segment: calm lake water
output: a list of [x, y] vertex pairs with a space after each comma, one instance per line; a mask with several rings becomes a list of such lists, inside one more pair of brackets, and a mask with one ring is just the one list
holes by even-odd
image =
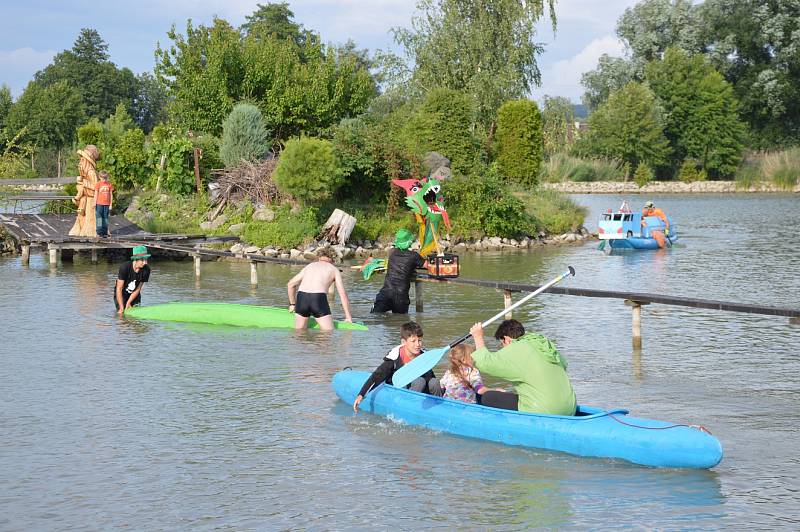
[[[341, 331], [333, 333], [218, 328], [118, 319], [110, 295], [119, 263], [91, 264], [85, 257], [51, 271], [45, 254], [34, 254], [28, 268], [17, 258], [0, 258], [0, 429], [0, 530], [105, 529], [360, 529], [417, 528], [517, 530], [537, 527], [671, 529], [717, 528], [798, 529], [800, 520], [800, 461], [796, 434], [800, 416], [800, 327], [781, 318], [653, 305], [643, 308], [643, 350], [631, 350], [630, 309], [620, 301], [542, 294], [514, 315], [528, 327], [553, 338], [570, 362], [569, 370], [580, 402], [594, 406], [630, 408], [632, 415], [703, 425], [720, 438], [726, 454], [721, 464], [710, 471], [664, 470], [473, 440], [402, 425], [365, 413], [357, 415], [331, 391], [331, 376], [345, 365], [370, 371], [396, 342], [403, 317], [372, 318], [367, 314], [382, 277], [366, 282], [349, 270], [344, 273], [356, 316], [370, 325], [370, 333]], [[795, 195], [724, 195], [652, 197], [674, 219], [681, 233], [680, 244], [671, 250], [605, 255], [594, 240], [579, 246], [520, 252], [489, 252], [462, 256], [462, 276], [540, 284], [573, 265], [578, 273], [565, 286], [659, 293], [797, 308], [800, 304], [800, 199]], [[248, 264], [203, 262], [201, 281], [194, 280], [191, 262], [155, 261], [143, 302], [210, 300], [276, 305], [286, 304], [285, 284], [299, 267], [259, 265], [259, 289], [250, 290]], [[442, 346], [502, 308], [502, 293], [477, 287], [425, 284], [425, 313], [410, 316], [423, 324], [427, 346]], [[597, 213], [622, 202], [616, 196], [574, 196], [590, 210], [586, 226], [595, 230]]]

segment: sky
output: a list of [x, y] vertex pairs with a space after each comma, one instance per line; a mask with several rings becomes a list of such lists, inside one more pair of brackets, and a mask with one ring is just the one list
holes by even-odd
[[[82, 27], [95, 28], [109, 45], [110, 59], [119, 67], [127, 67], [137, 73], [153, 70], [156, 42], [168, 47], [171, 42], [166, 35], [172, 25], [183, 33], [190, 17], [194, 24], [210, 24], [215, 15], [237, 26], [245, 22], [245, 17], [257, 9], [255, 0], [57, 0], [0, 0], [0, 84], [7, 84], [17, 98], [35, 73], [50, 63], [56, 53], [71, 48]], [[625, 9], [636, 4], [638, 0], [557, 0], [556, 9], [558, 28], [554, 36], [549, 19], [540, 22], [538, 41], [547, 47], [538, 62], [542, 75], [542, 86], [534, 89], [531, 96], [539, 101], [545, 95], [566, 97], [578, 104], [583, 90], [580, 83], [581, 73], [594, 69], [602, 53], [622, 57], [625, 48], [615, 35], [616, 22]], [[400, 51], [389, 32], [392, 27], [409, 27], [416, 10], [416, 0], [287, 0], [296, 22], [319, 33], [325, 43], [342, 43], [352, 38], [360, 48]], [[263, 5], [270, 0], [259, 0]]]

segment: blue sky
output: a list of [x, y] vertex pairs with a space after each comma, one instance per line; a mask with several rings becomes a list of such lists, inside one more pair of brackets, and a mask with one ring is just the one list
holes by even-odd
[[[197, 24], [210, 22], [215, 14], [238, 26], [256, 9], [257, 1], [243, 0], [94, 0], [0, 0], [0, 84], [6, 83], [17, 98], [34, 73], [50, 63], [55, 54], [71, 47], [82, 27], [96, 28], [108, 44], [112, 62], [138, 73], [152, 70], [154, 63], [153, 52], [157, 43], [170, 44], [166, 34], [172, 24], [183, 30], [189, 17]], [[546, 51], [538, 58], [542, 76], [542, 87], [534, 89], [532, 96], [539, 100], [544, 94], [565, 96], [578, 103], [583, 91], [579, 84], [581, 73], [594, 68], [601, 53], [622, 56], [623, 49], [614, 32], [617, 20], [626, 8], [635, 5], [636, 0], [557, 0], [558, 31], [554, 37], [548, 20], [540, 24], [540, 41], [546, 45]], [[388, 29], [399, 26], [408, 27], [415, 12], [415, 0], [288, 0], [297, 22], [320, 33], [325, 42], [341, 43], [352, 37], [360, 48], [397, 50]]]

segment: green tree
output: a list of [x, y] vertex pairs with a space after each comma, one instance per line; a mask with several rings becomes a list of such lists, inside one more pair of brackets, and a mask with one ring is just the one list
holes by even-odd
[[156, 49], [156, 76], [166, 87], [173, 101], [171, 111], [176, 121], [188, 129], [209, 132], [216, 135], [221, 133], [222, 123], [232, 109], [235, 101], [239, 99], [239, 89], [244, 81], [239, 33], [226, 21], [215, 17], [211, 28], [201, 25], [196, 28], [188, 21], [185, 36], [177, 32], [174, 25], [167, 35], [175, 43], [167, 49], [162, 49], [159, 43]]
[[703, 55], [690, 56], [678, 48], [669, 48], [662, 60], [650, 62], [646, 68], [646, 77], [651, 88], [660, 100], [665, 111], [664, 115], [665, 133], [673, 149], [674, 155], [673, 166], [677, 166], [686, 157], [696, 159], [702, 168], [716, 175], [731, 175], [736, 169], [741, 159], [745, 127], [738, 117], [738, 105], [731, 86], [713, 68]]
[[545, 95], [542, 112], [542, 131], [544, 154], [548, 157], [556, 153], [566, 152], [574, 141], [573, 131], [575, 120], [574, 106], [569, 99], [562, 97], [552, 97]]
[[308, 44], [317, 43], [319, 40], [314, 33], [303, 29], [302, 25], [297, 24], [294, 20], [294, 13], [290, 10], [287, 2], [257, 4], [257, 9], [250, 15], [246, 17], [246, 22], [239, 28], [245, 37], [252, 37], [258, 40], [269, 38], [285, 41], [290, 41], [300, 48]]
[[10, 111], [13, 104], [13, 98], [9, 87], [4, 83], [0, 88], [0, 132], [5, 128], [6, 119]]
[[452, 168], [455, 172], [466, 174], [479, 156], [480, 147], [472, 134], [470, 126], [473, 113], [473, 107], [469, 97], [461, 92], [444, 88], [436, 88], [429, 92], [409, 121], [403, 133], [410, 151], [420, 159], [428, 152], [435, 151], [450, 159]]
[[168, 117], [167, 112], [168, 96], [165, 88], [161, 82], [150, 73], [145, 72], [136, 77], [136, 89], [131, 108], [131, 115], [137, 126], [141, 128], [145, 133], [149, 133], [156, 124], [166, 121]]
[[323, 201], [331, 197], [340, 183], [341, 171], [330, 141], [305, 137], [291, 139], [286, 143], [286, 147], [281, 154], [273, 176], [276, 184], [282, 193], [288, 194], [305, 204]]
[[236, 105], [226, 119], [223, 125], [223, 134], [220, 149], [220, 156], [226, 167], [233, 167], [245, 162], [254, 162], [263, 158], [268, 152], [270, 146], [269, 141], [269, 133], [266, 129], [259, 109], [254, 104], [244, 102]]
[[622, 58], [609, 57], [606, 53], [600, 58], [597, 69], [582, 74], [582, 84], [586, 90], [582, 101], [592, 109], [606, 101], [610, 93], [621, 88], [630, 81], [642, 81], [644, 77], [644, 67], [650, 61], [661, 58], [668, 47], [677, 46], [690, 52], [701, 51], [702, 47], [698, 33], [698, 15], [690, 0], [643, 0], [631, 8], [627, 8], [617, 23], [616, 32], [618, 36], [626, 45], [626, 57]]
[[800, 4], [795, 0], [707, 0], [696, 7], [700, 13], [699, 30], [706, 54], [731, 85], [740, 104], [740, 116], [750, 127], [754, 147], [786, 146], [800, 141], [800, 54], [798, 48], [800, 41]]
[[581, 83], [586, 90], [582, 97], [582, 101], [590, 110], [594, 110], [606, 101], [612, 92], [619, 90], [631, 81], [638, 79], [633, 63], [629, 59], [612, 57], [604, 53], [600, 58], [596, 69], [582, 74]]
[[97, 118], [92, 118], [92, 119], [78, 128], [77, 133], [78, 143], [81, 148], [89, 144], [92, 144], [96, 146], [102, 146], [104, 142], [103, 126]]
[[168, 49], [157, 48], [156, 74], [165, 85], [172, 100], [171, 110], [173, 118], [184, 127], [217, 135], [221, 134], [222, 122], [232, 109], [235, 101], [250, 100], [260, 108], [267, 127], [279, 141], [304, 133], [318, 135], [345, 118], [356, 116], [364, 111], [377, 92], [375, 82], [355, 54], [338, 54], [335, 48], [326, 48], [317, 44], [306, 44], [302, 50], [292, 41], [248, 36], [242, 40], [238, 32], [222, 19], [215, 19], [213, 28], [187, 26], [186, 36], [177, 33], [174, 28], [167, 34], [175, 43]]
[[150, 146], [147, 153], [149, 165], [156, 179], [156, 189], [162, 188], [173, 193], [185, 195], [191, 193], [195, 188], [195, 179], [190, 161], [193, 151], [193, 146], [186, 133], [175, 127], [159, 123], [153, 130], [150, 136]]
[[508, 101], [499, 108], [497, 122], [497, 161], [500, 172], [512, 181], [532, 187], [537, 185], [543, 150], [542, 129], [542, 121], [540, 112], [536, 104], [529, 100]]
[[589, 118], [589, 130], [587, 136], [579, 141], [576, 147], [579, 153], [595, 156], [614, 158], [630, 163], [633, 168], [644, 162], [653, 167], [665, 165], [671, 152], [664, 130], [660, 108], [652, 91], [645, 85], [635, 82], [629, 82], [626, 86], [610, 95], [606, 103], [600, 106]]
[[72, 143], [77, 127], [85, 118], [84, 108], [80, 93], [65, 81], [61, 81], [49, 86], [44, 86], [32, 80], [12, 108], [7, 118], [7, 128], [15, 133], [22, 132], [22, 139], [29, 141], [39, 148], [54, 146], [57, 150], [59, 177], [62, 170], [61, 153], [64, 147]]
[[545, 5], [549, 6], [549, 12], [555, 28], [554, 0], [537, 0], [526, 2], [515, 0], [419, 0], [417, 4], [419, 14], [412, 19], [411, 29], [394, 29], [395, 37], [414, 66], [412, 82], [420, 93], [438, 86], [465, 92], [475, 98], [476, 122], [489, 129], [502, 102], [523, 97], [536, 85], [540, 84], [540, 73], [535, 57], [544, 50], [536, 41], [536, 23], [544, 14]]
[[123, 103], [129, 108], [136, 94], [136, 78], [128, 68], [119, 69], [109, 60], [108, 47], [95, 29], [83, 28], [80, 33], [71, 50], [65, 50], [55, 56], [54, 62], [35, 74], [34, 80], [41, 85], [46, 87], [63, 81], [79, 92], [86, 114], [90, 117], [97, 117], [103, 119], [112, 114], [119, 103]]

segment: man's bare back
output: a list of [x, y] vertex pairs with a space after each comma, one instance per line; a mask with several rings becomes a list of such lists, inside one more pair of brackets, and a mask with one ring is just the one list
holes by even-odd
[[[346, 321], [353, 322], [348, 299], [340, 271], [331, 262], [331, 257], [322, 254], [317, 261], [306, 266], [287, 283], [290, 311], [293, 311], [298, 297], [304, 295], [303, 310], [299, 310], [295, 315], [295, 328], [302, 329], [307, 326], [309, 315], [313, 314], [322, 330], [333, 330], [333, 319], [326, 299], [328, 290], [334, 282], [339, 294]], [[322, 297], [322, 301], [311, 302], [309, 307], [308, 297]]]
[[330, 263], [325, 261], [318, 261], [305, 266], [301, 273], [302, 277], [298, 290], [307, 293], [326, 293], [332, 284], [335, 282], [338, 269]]

